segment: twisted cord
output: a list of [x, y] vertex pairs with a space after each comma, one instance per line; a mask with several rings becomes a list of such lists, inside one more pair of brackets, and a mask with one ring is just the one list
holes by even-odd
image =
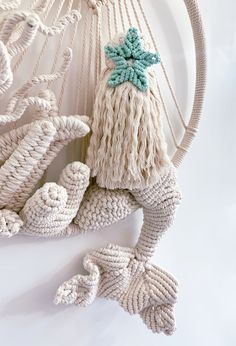
[[70, 24], [72, 24], [81, 19], [80, 11], [76, 10], [72, 10], [70, 14], [67, 14], [61, 18], [59, 20], [57, 24], [50, 27], [44, 24], [41, 20], [39, 16], [35, 14], [31, 14], [30, 12], [26, 11], [15, 12], [15, 13], [8, 15], [3, 24], [1, 32], [0, 38], [6, 45], [15, 27], [21, 22], [25, 21], [27, 22], [30, 17], [28, 24], [29, 28], [32, 24], [32, 18], [37, 21], [38, 27], [38, 31], [47, 36], [53, 36], [60, 33]]
[[39, 17], [35, 15], [29, 15], [25, 20], [25, 25], [23, 30], [18, 40], [8, 44], [7, 46], [9, 54], [11, 57], [15, 56], [19, 54], [29, 47], [33, 42], [36, 36], [38, 30], [39, 24]]
[[29, 12], [23, 11], [16, 11], [16, 12], [8, 14], [6, 18], [4, 19], [3, 24], [0, 35], [0, 40], [4, 42], [4, 44], [7, 44], [9, 40], [12, 33], [18, 24], [24, 21], [25, 21], [29, 14]]
[[59, 112], [57, 104], [56, 96], [55, 95], [50, 89], [45, 89], [47, 90], [40, 90], [38, 96], [45, 101], [50, 104], [50, 105], [49, 109], [44, 107], [36, 109], [36, 119], [40, 119], [49, 117], [53, 117], [58, 116]]
[[81, 16], [80, 11], [76, 10], [72, 10], [70, 14], [67, 14], [61, 18], [59, 20], [57, 24], [50, 27], [49, 27], [42, 23], [39, 24], [39, 32], [49, 36], [55, 36], [53, 35], [59, 34], [70, 24], [72, 24], [80, 20], [81, 18]]

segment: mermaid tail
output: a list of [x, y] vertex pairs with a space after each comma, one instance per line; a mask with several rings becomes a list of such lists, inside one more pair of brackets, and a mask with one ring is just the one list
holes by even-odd
[[153, 332], [169, 334], [172, 334], [175, 329], [175, 323], [173, 315], [173, 308], [177, 298], [177, 283], [171, 275], [155, 265], [137, 260], [135, 256], [135, 250], [130, 248], [125, 248], [114, 245], [108, 245], [107, 247], [93, 252], [85, 257], [84, 262], [84, 267], [90, 273], [87, 275], [76, 275], [70, 280], [61, 285], [57, 291], [55, 298], [55, 304], [75, 304], [79, 306], [86, 306], [92, 303], [96, 297], [101, 297], [117, 301], [122, 308], [132, 315], [139, 314], [144, 322]]

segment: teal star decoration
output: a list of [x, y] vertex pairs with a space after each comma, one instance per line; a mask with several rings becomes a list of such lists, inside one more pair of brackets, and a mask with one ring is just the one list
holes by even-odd
[[115, 64], [115, 68], [110, 77], [107, 84], [111, 87], [115, 87], [125, 82], [130, 82], [134, 85], [140, 90], [144, 92], [148, 90], [148, 80], [145, 72], [148, 67], [152, 65], [160, 62], [160, 55], [157, 53], [153, 53], [146, 51], [142, 48], [140, 36], [139, 31], [135, 28], [130, 28], [127, 33], [125, 37], [123, 45], [113, 46], [107, 45], [105, 48], [105, 52], [106, 56], [112, 60]]

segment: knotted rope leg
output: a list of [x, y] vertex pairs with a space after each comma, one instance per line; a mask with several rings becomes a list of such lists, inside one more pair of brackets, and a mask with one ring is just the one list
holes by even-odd
[[70, 164], [63, 170], [59, 180], [58, 185], [54, 183], [46, 183], [42, 188], [37, 190], [36, 192], [26, 203], [20, 214], [21, 217], [24, 223], [24, 227], [22, 228], [21, 232], [28, 234], [42, 236], [60, 236], [68, 225], [71, 223], [79, 207], [85, 191], [89, 183], [90, 171], [87, 166], [79, 162], [74, 162]]
[[175, 329], [175, 322], [173, 312], [174, 304], [176, 303], [177, 289], [177, 283], [172, 276], [160, 268], [150, 263], [149, 260], [154, 251], [156, 244], [160, 237], [166, 230], [169, 226], [173, 218], [176, 207], [180, 200], [180, 194], [176, 184], [175, 173], [171, 166], [169, 170], [165, 169], [158, 183], [151, 188], [146, 189], [142, 191], [138, 190], [132, 192], [138, 202], [144, 206], [144, 223], [139, 241], [134, 249], [130, 248], [125, 248], [114, 245], [109, 245], [106, 247], [87, 255], [84, 260], [84, 267], [90, 274], [86, 276], [82, 275], [76, 275], [70, 280], [64, 283], [58, 290], [55, 299], [55, 303], [72, 304], [76, 304], [81, 306], [85, 306], [91, 303], [98, 296], [115, 300], [130, 314], [139, 314], [144, 322], [155, 333], [163, 332], [168, 335], [172, 334]]

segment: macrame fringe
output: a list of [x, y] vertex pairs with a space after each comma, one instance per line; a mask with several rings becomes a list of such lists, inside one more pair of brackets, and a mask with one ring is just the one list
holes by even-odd
[[148, 75], [150, 86], [147, 92], [141, 92], [129, 82], [124, 83], [118, 87], [114, 88], [108, 86], [108, 80], [112, 71], [108, 68], [102, 74], [100, 82], [98, 86], [93, 115], [92, 134], [88, 150], [87, 163], [91, 170], [92, 176], [96, 176], [96, 180], [99, 186], [111, 189], [119, 188], [126, 189], [144, 188], [147, 186], [154, 185], [159, 178], [159, 170], [170, 162], [167, 153], [167, 148], [161, 122], [161, 112], [156, 79], [154, 70], [148, 71]]

